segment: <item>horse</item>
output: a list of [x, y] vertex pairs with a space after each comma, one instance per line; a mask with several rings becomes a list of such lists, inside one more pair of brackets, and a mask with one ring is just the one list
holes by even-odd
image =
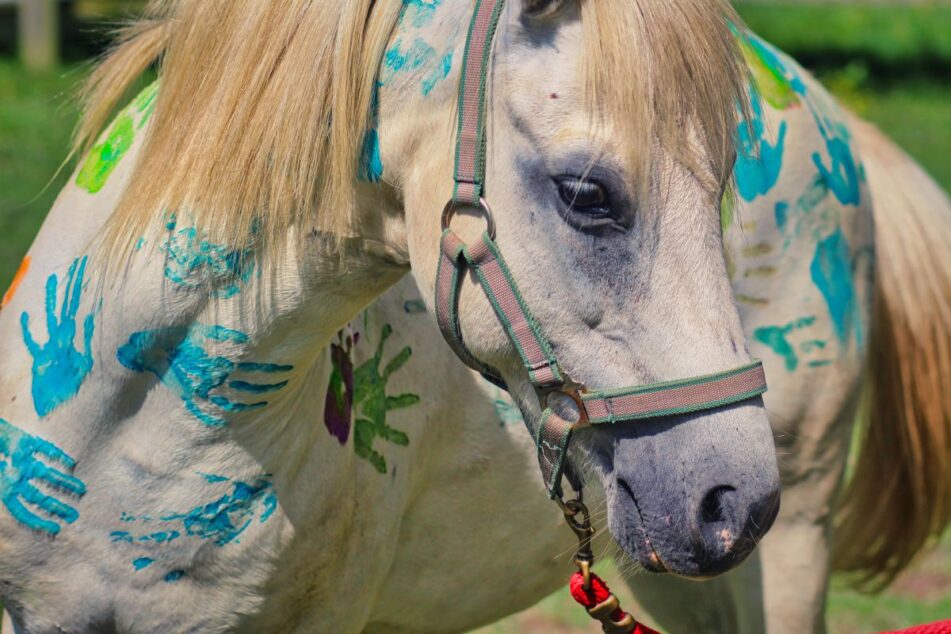
[[[224, 192], [208, 192], [207, 205], [166, 199], [172, 190], [162, 192], [163, 205], [148, 210], [149, 222], [161, 215], [157, 231], [132, 212], [150, 187], [184, 187], [179, 193], [200, 194], [188, 189], [212, 181], [213, 169], [256, 166], [273, 179], [285, 156], [259, 150], [240, 158], [229, 150], [201, 147], [202, 141], [243, 140], [233, 136], [238, 130], [260, 140], [279, 132], [255, 116], [289, 114], [272, 107], [311, 108], [331, 97], [289, 100], [292, 70], [322, 68], [300, 63], [303, 43], [327, 14], [308, 16], [316, 19], [280, 23], [283, 16], [265, 9], [258, 16], [218, 7], [210, 11], [185, 4], [168, 15], [232, 21], [235, 33], [244, 33], [241, 43], [213, 38], [209, 32], [175, 33], [174, 25], [155, 12], [152, 20], [134, 28], [94, 80], [101, 89], [94, 93], [87, 130], [97, 130], [126, 83], [161, 53], [168, 51], [159, 95], [147, 90], [116, 121], [78, 171], [72, 187], [66, 189], [17, 277], [19, 290], [9, 293], [0, 319], [5, 346], [16, 338], [33, 358], [33, 368], [4, 357], [5, 417], [22, 422], [19, 427], [4, 421], [4, 452], [11, 464], [5, 471], [5, 505], [16, 522], [3, 524], [5, 602], [18, 627], [41, 630], [55, 624], [66, 629], [316, 629], [330, 631], [459, 631], [513, 607], [550, 584], [552, 565], [540, 565], [543, 575], [525, 579], [519, 566], [511, 588], [499, 589], [505, 596], [487, 612], [479, 612], [488, 591], [451, 602], [446, 594], [457, 583], [468, 589], [486, 578], [486, 569], [462, 556], [462, 565], [453, 568], [452, 584], [443, 576], [425, 577], [428, 550], [447, 556], [454, 539], [484, 533], [500, 536], [490, 547], [506, 544], [521, 552], [527, 533], [535, 544], [534, 557], [549, 557], [565, 538], [539, 525], [542, 510], [535, 512], [527, 499], [491, 501], [478, 483], [495, 484], [490, 490], [527, 494], [542, 487], [518, 466], [493, 464], [444, 421], [474, 418], [485, 421], [488, 406], [501, 397], [493, 392], [490, 400], [470, 383], [476, 379], [446, 355], [446, 349], [423, 331], [419, 344], [385, 355], [400, 310], [391, 308], [373, 330], [366, 316], [362, 336], [356, 332], [337, 333], [369, 296], [404, 275], [409, 260], [415, 267], [429, 268], [429, 283], [420, 282], [422, 288], [432, 288], [432, 264], [411, 255], [427, 250], [424, 238], [415, 238], [403, 216], [443, 191], [426, 177], [439, 172], [435, 139], [430, 138], [433, 121], [448, 121], [452, 92], [445, 90], [460, 44], [441, 55], [426, 42], [444, 42], [446, 34], [463, 23], [471, 7], [413, 1], [404, 7], [314, 8], [314, 11], [340, 11], [335, 27], [374, 42], [376, 52], [387, 51], [379, 78], [369, 74], [361, 96], [337, 94], [340, 103], [365, 100], [375, 124], [337, 140], [349, 146], [350, 159], [362, 154], [367, 183], [354, 192], [357, 202], [386, 211], [382, 218], [361, 218], [358, 226], [372, 234], [349, 240], [325, 259], [313, 245], [324, 246], [324, 236], [344, 233], [338, 228], [307, 233], [312, 248], [303, 251], [300, 242], [281, 242], [281, 231], [300, 230], [298, 218], [276, 231], [275, 218], [259, 218], [260, 209], [282, 208], [270, 196], [300, 196], [309, 201], [314, 191], [274, 188], [260, 194], [273, 204], [242, 207], [238, 198], [223, 204]], [[618, 432], [611, 470], [618, 469], [620, 454], [656, 452], [640, 472], [620, 480], [630, 487], [629, 496], [666, 516], [689, 519], [677, 506], [694, 502], [686, 490], [661, 496], [670, 459], [718, 468], [734, 459], [729, 428], [706, 438], [698, 425], [722, 413], [645, 424], [631, 431]], [[547, 41], [548, 52], [578, 50], [579, 29], [621, 24], [609, 9], [526, 2], [520, 10], [509, 8], [495, 64], [518, 51], [519, 62], [527, 61], [525, 45]], [[509, 387], [529, 421], [539, 412], [531, 406], [533, 395], [515, 370], [501, 332], [486, 326], [494, 324], [490, 307], [481, 307], [481, 317], [469, 319], [479, 297], [463, 293], [460, 312], [467, 345], [479, 357], [502, 369]], [[387, 424], [388, 417], [415, 418], [427, 402], [423, 421], [444, 424], [430, 436], [460, 450], [425, 461], [427, 467], [442, 469], [452, 483], [470, 487], [471, 498], [455, 498], [449, 488], [418, 486], [426, 471], [412, 462], [395, 462], [394, 451], [382, 451], [378, 444], [403, 448], [406, 453], [428, 445], [411, 439], [427, 437], [408, 427]], [[118, 258], [124, 249], [129, 258], [126, 280], [135, 279], [134, 296], [111, 316], [107, 301], [117, 293], [100, 293], [95, 301], [85, 295], [89, 244], [106, 232], [104, 254]], [[697, 526], [663, 527], [665, 516], [648, 507], [646, 521], [662, 520], [650, 525], [650, 555], [643, 562], [656, 569], [659, 562], [682, 575], [723, 566], [717, 561], [699, 561], [689, 547], [679, 561], [678, 540]], [[221, 83], [208, 85], [208, 77], [194, 78], [194, 51], [188, 47], [219, 46], [232, 54], [213, 57], [218, 64], [250, 64], [238, 48], [256, 40], [237, 27], [288, 38], [282, 52], [255, 50], [256, 61], [274, 65], [270, 72], [247, 72], [249, 67], [209, 69], [209, 76], [221, 76]], [[639, 552], [624, 533], [638, 523], [618, 509], [609, 473], [596, 451], [589, 457], [591, 470], [609, 480], [605, 484], [610, 523], [617, 541], [638, 559]], [[616, 9], [651, 44], [645, 51], [666, 49], [655, 38], [672, 38], [680, 45], [677, 29], [657, 29], [673, 17], [659, 10], [640, 14], [651, 26], [649, 39], [635, 17]], [[242, 230], [223, 222], [200, 222], [180, 214], [160, 214], [156, 209], [214, 209], [216, 202], [247, 223]], [[650, 327], [651, 298], [643, 298], [646, 322], [635, 324], [656, 338], [637, 342], [652, 353], [638, 363], [660, 362], [671, 344]], [[397, 381], [397, 390], [386, 390], [404, 365], [424, 359], [431, 377], [425, 391]], [[574, 80], [557, 80], [557, 92], [545, 93], [543, 101], [520, 105], [561, 110], [579, 94]], [[136, 174], [158, 173], [147, 168], [150, 161], [210, 161], [160, 171], [164, 175], [177, 174], [190, 184], [136, 180]], [[558, 212], [558, 221], [532, 213], [533, 223], [562, 222], [586, 236], [584, 222], [603, 220], [590, 212], [574, 215], [574, 207]], [[660, 143], [651, 166], [659, 162], [671, 180], [666, 186], [682, 188], [677, 165], [697, 166], [696, 161], [666, 163], [665, 154], [678, 144]], [[226, 101], [229, 92], [238, 109], [201, 99], [187, 106], [169, 97], [179, 80], [180, 98], [204, 88]], [[741, 496], [719, 491], [709, 514], [720, 516], [708, 522], [723, 525]], [[49, 343], [37, 345], [28, 308], [45, 302]], [[194, 109], [194, 103], [251, 117], [244, 121], [228, 122], [216, 134], [203, 127], [216, 122], [210, 112]], [[55, 584], [43, 575], [46, 596], [60, 601], [37, 600], [30, 573], [49, 563], [58, 571]], [[312, 136], [324, 144], [328, 117], [289, 118], [320, 129], [297, 130], [295, 149], [302, 138]], [[459, 526], [451, 522], [454, 514], [484, 517], [482, 511], [503, 510], [506, 521], [486, 526], [484, 521]], [[395, 121], [396, 112], [411, 104], [413, 114], [430, 113], [425, 135], [404, 121]], [[492, 117], [495, 125], [507, 119], [519, 122], [513, 138], [528, 135], [539, 117], [519, 118], [501, 110]], [[195, 114], [191, 138], [166, 140], [175, 147], [163, 147], [162, 134]], [[638, 264], [667, 282], [673, 277], [658, 252]], [[344, 59], [356, 52], [372, 60], [377, 56], [344, 46], [322, 54], [351, 69], [356, 59]], [[281, 103], [257, 112], [244, 100], [249, 94], [280, 94]], [[284, 246], [282, 264], [260, 260], [254, 244]], [[258, 93], [248, 83], [230, 85], [220, 70], [241, 71], [260, 80]], [[301, 281], [301, 270], [348, 282], [332, 288]], [[397, 302], [405, 314], [433, 308], [431, 296]], [[531, 78], [544, 76], [530, 63], [526, 68], [501, 66], [529, 87]], [[28, 539], [45, 539], [44, 557], [50, 563], [24, 562], [24, 556], [37, 552]], [[708, 64], [717, 40], [688, 44]], [[59, 493], [33, 495], [29, 478], [49, 482]], [[306, 384], [328, 387], [311, 407], [303, 397]], [[704, 437], [704, 449], [716, 457], [693, 458], [682, 452]], [[577, 198], [603, 193], [586, 186], [558, 184]], [[405, 171], [411, 163], [405, 157], [427, 157], [432, 164], [425, 171]], [[651, 201], [671, 197], [664, 184], [650, 181]], [[331, 133], [338, 124], [348, 131], [345, 110], [333, 110]], [[330, 320], [321, 310], [345, 306], [352, 314]], [[702, 7], [676, 7], [673, 13], [699, 19]], [[231, 241], [212, 239], [214, 227], [236, 232]], [[673, 109], [686, 107], [671, 94], [656, 97]], [[438, 386], [455, 400], [431, 400], [428, 393]], [[292, 354], [306, 349], [320, 357], [309, 364]], [[372, 350], [374, 353], [355, 366], [351, 351]], [[655, 121], [652, 134], [677, 136], [677, 127], [658, 129]], [[647, 492], [634, 479], [646, 477], [659, 490]], [[329, 447], [316, 419], [339, 442]], [[93, 552], [100, 558], [98, 571], [81, 554]], [[718, 101], [733, 113], [736, 93]], [[490, 167], [500, 151], [490, 134]], [[334, 342], [325, 355], [317, 341], [324, 336]], [[84, 345], [80, 353], [77, 320], [82, 315]], [[425, 528], [449, 521], [445, 532], [427, 532]], [[505, 169], [490, 168], [493, 183], [505, 176]], [[655, 239], [668, 220], [654, 217]], [[706, 370], [728, 365], [690, 360]], [[354, 451], [340, 453], [352, 430]], [[513, 267], [523, 279], [532, 261]], [[84, 428], [54, 423], [81, 418]], [[380, 553], [372, 563], [358, 556], [367, 551]], [[211, 383], [196, 380], [205, 369], [212, 371]], [[339, 594], [364, 593], [359, 599], [339, 600]], [[680, 471], [675, 476], [693, 482], [695, 473]], [[563, 130], [559, 143], [579, 142]], [[132, 240], [119, 240], [123, 232], [142, 232]], [[570, 324], [570, 311], [560, 306], [562, 320]], [[618, 385], [624, 381], [592, 381], [593, 385]], [[671, 433], [685, 446], [673, 451]], [[717, 100], [707, 93], [702, 101], [706, 108]], [[734, 551], [732, 565], [749, 552]], [[744, 453], [747, 469], [759, 465]], [[571, 348], [552, 337], [560, 352]], [[717, 271], [717, 257], [703, 264]], [[617, 280], [603, 280], [617, 294]], [[328, 184], [324, 196], [341, 193]], [[583, 260], [571, 268], [576, 273], [585, 269]], [[708, 275], [689, 269], [680, 276]], [[578, 442], [595, 442], [595, 431]], [[213, 313], [215, 323], [204, 323], [201, 318]], [[460, 462], [471, 466], [461, 474], [456, 470]], [[723, 88], [723, 68], [714, 83]], [[731, 409], [731, 418], [751, 406]], [[724, 182], [711, 189], [716, 200]], [[678, 376], [677, 372], [659, 372], [661, 378]], [[462, 483], [460, 475], [470, 475], [475, 482]], [[744, 435], [744, 452], [754, 447]], [[485, 334], [488, 344], [468, 333]], [[664, 76], [676, 85], [677, 72]], [[311, 321], [314, 314], [334, 322]], [[703, 357], [698, 341], [687, 338]], [[768, 465], [758, 475], [769, 480]], [[717, 139], [700, 139], [716, 148]], [[417, 505], [425, 498], [436, 505]], [[594, 349], [611, 348], [600, 341]], [[737, 178], [741, 196], [744, 178]], [[288, 138], [271, 138], [269, 142], [288, 141]], [[611, 249], [597, 251], [602, 259]], [[439, 614], [439, 624], [434, 626], [433, 614]]]
[[[724, 199], [720, 222], [726, 237], [725, 253], [741, 316], [754, 355], [766, 359], [771, 391], [765, 396], [779, 450], [785, 500], [774, 526], [744, 566], [701, 584], [671, 576], [646, 575], [628, 560], [621, 567], [630, 590], [663, 630], [738, 633], [825, 631], [824, 612], [831, 567], [859, 573], [881, 586], [894, 577], [922, 547], [928, 534], [940, 535], [947, 522], [941, 510], [943, 477], [929, 470], [941, 464], [943, 422], [907, 416], [884, 400], [869, 421], [850, 489], [839, 499], [850, 440], [856, 432], [856, 411], [864, 381], [885, 398], [950, 411], [936, 381], [933, 392], [892, 392], [889, 386], [903, 384], [890, 371], [913, 372], [915, 367], [886, 364], [867, 377], [868, 353], [903, 350], [912, 336], [937, 333], [932, 350], [947, 350], [946, 328], [894, 331], [880, 324], [908, 323], [924, 306], [938, 306], [937, 319], [945, 319], [942, 293], [896, 302], [895, 270], [935, 276], [933, 289], [946, 288], [947, 269], [915, 262], [927, 227], [934, 233], [932, 248], [948, 239], [949, 206], [943, 192], [915, 163], [872, 127], [837, 106], [831, 96], [794, 61], [749, 31], [736, 36], [751, 72], [754, 120], [736, 129], [740, 137], [750, 129], [757, 135], [742, 145], [735, 171], [736, 196]], [[442, 382], [408, 378], [405, 389], [429, 397], [388, 417], [394, 427], [430, 446], [449, 443], [436, 454], [455, 457], [428, 466], [441, 472], [427, 482], [453, 482], [450, 487], [425, 486], [402, 518], [403, 528], [394, 566], [394, 586], [402, 589], [380, 613], [375, 631], [423, 631], [425, 596], [467, 596], [482, 583], [481, 570], [470, 566], [470, 552], [487, 552], [507, 566], [498, 573], [507, 586], [492, 597], [482, 588], [477, 612], [485, 623], [531, 604], [564, 583], [571, 535], [544, 506], [525, 508], [525, 499], [542, 500], [543, 485], [533, 474], [534, 446], [524, 437], [520, 410], [505, 392], [470, 371], [468, 384], [457, 363], [445, 367], [419, 288], [407, 277], [337, 336], [342, 343], [332, 346], [340, 367], [362, 367], [381, 343], [376, 334], [392, 333], [394, 350], [409, 351], [405, 372], [437, 370]], [[465, 403], [450, 433], [428, 429], [428, 401]], [[832, 284], [827, 261], [831, 236], [847, 234], [846, 277]], [[434, 568], [429, 575], [414, 565], [423, 557], [435, 558], [453, 574], [449, 578]], [[878, 307], [871, 300], [872, 247], [878, 254]], [[927, 447], [913, 445], [916, 432], [940, 452], [918, 458]], [[845, 314], [833, 309], [844, 293], [852, 294]], [[879, 466], [890, 463], [896, 478], [890, 484]], [[476, 619], [445, 628], [463, 631]], [[937, 365], [929, 371], [946, 378], [947, 369]], [[849, 195], [846, 187], [859, 187], [859, 200]], [[360, 437], [354, 437], [353, 450], [361, 456]], [[338, 418], [324, 418], [329, 432]], [[330, 380], [327, 391], [337, 393], [337, 382]], [[411, 444], [388, 453], [399, 457]], [[839, 323], [850, 335], [840, 339]], [[918, 494], [918, 501], [895, 513]], [[482, 394], [480, 409], [472, 396]]]

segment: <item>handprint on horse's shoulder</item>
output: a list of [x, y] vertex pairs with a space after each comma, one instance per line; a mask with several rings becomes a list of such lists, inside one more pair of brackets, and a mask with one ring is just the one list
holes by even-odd
[[94, 362], [91, 347], [95, 326], [95, 311], [88, 313], [83, 320], [83, 349], [79, 349], [76, 341], [78, 315], [84, 287], [84, 279], [88, 257], [74, 259], [67, 272], [65, 287], [58, 316], [56, 310], [59, 293], [59, 279], [55, 273], [47, 278], [45, 304], [47, 339], [45, 343], [39, 343], [33, 334], [29, 312], [23, 311], [20, 321], [24, 343], [33, 360], [32, 371], [32, 394], [35, 410], [40, 417], [45, 417], [57, 407], [77, 394], [84, 380], [91, 370]]
[[[168, 388], [181, 398], [188, 412], [204, 424], [214, 427], [227, 425], [230, 414], [259, 410], [267, 406], [269, 402], [261, 397], [281, 390], [290, 382], [284, 376], [293, 369], [292, 365], [239, 360], [245, 355], [250, 338], [246, 333], [219, 325], [195, 323], [187, 326], [176, 326], [136, 332], [117, 351], [117, 358], [122, 365], [132, 371], [153, 374]], [[279, 375], [276, 380], [270, 379], [271, 375]]]
[[79, 512], [66, 501], [71, 497], [82, 497], [86, 492], [86, 485], [71, 474], [76, 465], [74, 458], [49, 441], [29, 433], [0, 418], [0, 499], [7, 510], [18, 522], [29, 528], [52, 535], [58, 534], [62, 528], [58, 520], [70, 525], [79, 518]]

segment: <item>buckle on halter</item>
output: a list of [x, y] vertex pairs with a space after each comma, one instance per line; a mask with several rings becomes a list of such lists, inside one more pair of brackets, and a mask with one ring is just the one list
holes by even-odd
[[484, 198], [480, 198], [478, 204], [467, 203], [458, 201], [454, 199], [450, 199], [445, 206], [441, 216], [441, 227], [443, 231], [449, 228], [452, 219], [460, 209], [469, 209], [477, 211], [479, 215], [485, 218], [487, 225], [487, 232], [490, 238], [494, 241], [496, 237], [496, 227], [493, 214], [487, 202]]
[[543, 395], [543, 407], [552, 409], [552, 411], [571, 425], [572, 431], [590, 426], [589, 418], [582, 396], [586, 388], [576, 385], [564, 385], [547, 391]]

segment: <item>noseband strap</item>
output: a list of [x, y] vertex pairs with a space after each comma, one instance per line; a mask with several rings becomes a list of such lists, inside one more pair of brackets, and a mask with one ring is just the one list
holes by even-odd
[[[472, 271], [516, 350], [544, 408], [538, 430], [533, 430], [539, 463], [548, 493], [554, 498], [562, 495], [561, 481], [571, 432], [587, 426], [610, 424], [710, 410], [752, 399], [765, 393], [767, 387], [762, 364], [758, 361], [729, 371], [667, 382], [594, 392], [569, 379], [560, 368], [542, 328], [531, 313], [495, 241], [494, 219], [484, 196], [486, 131], [486, 87], [492, 42], [505, 0], [477, 0], [467, 39], [460, 83], [453, 197], [443, 211], [440, 253], [435, 290], [437, 321], [446, 340], [460, 359], [492, 382], [505, 387], [499, 371], [477, 359], [465, 345], [459, 324], [458, 307], [461, 285], [467, 271]], [[479, 215], [489, 223], [488, 228], [474, 244], [466, 244], [449, 228], [454, 213], [464, 209]]]

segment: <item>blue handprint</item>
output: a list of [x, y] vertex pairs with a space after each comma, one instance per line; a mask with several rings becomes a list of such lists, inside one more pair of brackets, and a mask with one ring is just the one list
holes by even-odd
[[[262, 525], [272, 517], [278, 506], [278, 500], [269, 474], [260, 475], [247, 482], [215, 474], [198, 473], [210, 485], [231, 484], [230, 490], [209, 501], [182, 512], [168, 512], [156, 518], [152, 513], [141, 515], [123, 512], [120, 517], [121, 523], [141, 526], [145, 532], [126, 530], [116, 530], [109, 533], [110, 540], [120, 548], [136, 547], [136, 557], [130, 561], [134, 571], [141, 571], [157, 563], [156, 556], [160, 548], [169, 545], [179, 539], [186, 540], [191, 537], [210, 542], [219, 547], [223, 547], [231, 543], [240, 543], [239, 537], [256, 521]], [[172, 569], [164, 575], [165, 582], [174, 582], [186, 575], [184, 570]]]
[[212, 412], [217, 409], [227, 413], [248, 411], [263, 408], [269, 403], [264, 400], [247, 403], [233, 401], [221, 393], [227, 390], [240, 393], [259, 394], [277, 392], [288, 384], [287, 380], [270, 383], [257, 383], [231, 377], [236, 372], [247, 374], [279, 374], [289, 372], [294, 366], [266, 363], [236, 362], [226, 356], [215, 355], [207, 349], [224, 344], [241, 346], [251, 341], [247, 334], [218, 325], [195, 324], [185, 327], [171, 327], [134, 333], [117, 351], [117, 358], [122, 365], [136, 372], [150, 372], [156, 375], [162, 383], [181, 397], [187, 410], [207, 426], [224, 426], [228, 421], [220, 414]]
[[763, 112], [759, 94], [753, 87], [751, 93], [751, 121], [739, 123], [737, 130], [738, 149], [735, 167], [735, 177], [738, 191], [745, 200], [752, 201], [758, 196], [767, 194], [775, 185], [779, 178], [782, 166], [787, 125], [784, 120], [780, 125], [775, 145], [770, 144], [766, 137], [766, 127], [763, 120]]
[[210, 286], [215, 296], [224, 299], [232, 297], [241, 291], [241, 285], [249, 281], [254, 269], [250, 249], [238, 250], [210, 242], [196, 227], [177, 228], [177, 219], [173, 216], [166, 224], [169, 234], [168, 238], [161, 244], [161, 250], [167, 257], [165, 265], [165, 277], [173, 283], [182, 288], [191, 290]]
[[[39, 482], [63, 492], [80, 497], [86, 493], [85, 483], [70, 474], [76, 465], [75, 460], [59, 448], [44, 439], [31, 435], [0, 418], [0, 498], [12, 516], [21, 523], [33, 529], [55, 535], [59, 533], [61, 527], [57, 522], [40, 516], [31, 507], [69, 523], [74, 523], [80, 514], [76, 509], [56, 497], [42, 492], [34, 483]], [[69, 472], [64, 472], [45, 463], [41, 458], [60, 463]]]
[[92, 368], [93, 360], [90, 346], [94, 331], [94, 313], [87, 314], [83, 323], [84, 352], [80, 352], [75, 345], [77, 330], [76, 318], [80, 306], [87, 256], [73, 261], [68, 270], [66, 285], [58, 319], [56, 313], [56, 304], [58, 297], [58, 277], [54, 274], [47, 279], [45, 304], [48, 339], [42, 346], [35, 341], [30, 331], [30, 319], [27, 311], [21, 314], [21, 325], [25, 345], [33, 358], [32, 375], [32, 394], [35, 410], [40, 417], [46, 416], [58, 406], [76, 395], [83, 381]]
[[181, 521], [185, 534], [212, 540], [219, 547], [235, 541], [250, 524], [260, 509], [259, 522], [264, 523], [268, 520], [277, 508], [277, 498], [273, 491], [273, 486], [266, 475], [252, 484], [240, 481], [232, 481], [232, 491], [211, 502], [194, 508], [186, 513], [171, 514], [162, 517], [162, 521]]
[[818, 112], [814, 112], [818, 128], [824, 139], [830, 159], [830, 167], [826, 168], [818, 151], [812, 154], [812, 159], [823, 179], [832, 191], [841, 204], [859, 205], [860, 200], [860, 169], [855, 159], [848, 141], [849, 137], [849, 132], [843, 123], [830, 120], [821, 116]]

